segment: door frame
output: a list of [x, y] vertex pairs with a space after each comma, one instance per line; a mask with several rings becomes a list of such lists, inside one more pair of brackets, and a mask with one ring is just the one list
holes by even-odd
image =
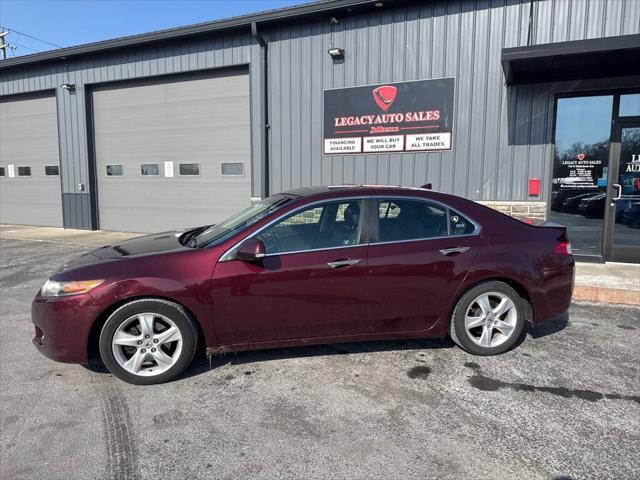
[[[612, 88], [607, 85], [591, 85], [588, 81], [583, 89], [577, 89], [570, 87], [566, 89], [562, 88], [552, 89], [553, 99], [553, 116], [551, 120], [552, 129], [551, 134], [551, 144], [554, 148], [556, 144], [556, 135], [558, 104], [558, 99], [569, 98], [613, 95], [613, 99], [611, 115], [611, 127], [609, 139], [609, 162], [608, 167], [605, 214], [602, 225], [600, 254], [590, 255], [575, 255], [577, 261], [592, 263], [604, 263], [608, 261], [626, 261], [612, 258], [611, 253], [613, 226], [615, 222], [615, 215], [611, 215], [611, 185], [617, 181], [620, 141], [615, 142], [617, 129], [622, 125], [640, 122], [640, 116], [628, 116], [620, 117], [620, 97], [623, 95], [640, 93], [638, 86], [624, 85], [618, 88]], [[549, 168], [548, 197], [545, 216], [549, 218], [551, 211], [551, 195], [553, 184], [555, 159], [552, 148]], [[613, 162], [615, 162], [615, 170], [616, 176], [613, 176]]]
[[[620, 117], [616, 115], [613, 121], [610, 145], [609, 168], [604, 224], [603, 247], [603, 252], [607, 261], [637, 263], [640, 253], [640, 246], [626, 246], [622, 245], [616, 246], [614, 243], [614, 230], [616, 225], [615, 220], [616, 213], [615, 202], [612, 198], [613, 193], [617, 193], [613, 187], [613, 185], [618, 183], [619, 177], [621, 146], [621, 137], [623, 128], [640, 128], [640, 116]], [[619, 113], [619, 96], [614, 97], [614, 113]]]

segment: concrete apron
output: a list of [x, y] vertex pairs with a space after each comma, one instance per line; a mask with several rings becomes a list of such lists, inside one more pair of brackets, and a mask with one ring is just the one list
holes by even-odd
[[[603, 303], [612, 303], [632, 305], [640, 305], [640, 265], [636, 264], [612, 263], [599, 264], [589, 263], [577, 263], [575, 284], [573, 300]], [[143, 235], [139, 233], [79, 230], [48, 227], [41, 227], [17, 225], [0, 225], [0, 238], [31, 241], [43, 241], [94, 246], [102, 246]]]
[[589, 301], [603, 303], [614, 303], [640, 306], [640, 264], [617, 263], [611, 262], [602, 264], [590, 263], [576, 263], [576, 274], [573, 300]]

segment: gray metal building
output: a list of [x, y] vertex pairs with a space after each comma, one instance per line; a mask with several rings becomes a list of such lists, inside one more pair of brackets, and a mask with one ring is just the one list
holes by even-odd
[[[616, 101], [640, 88], [640, 2], [636, 0], [437, 0], [409, 1], [331, 0], [301, 6], [35, 54], [0, 62], [0, 221], [81, 228], [151, 231], [220, 221], [227, 214], [249, 204], [250, 199], [296, 187], [321, 184], [363, 183], [419, 185], [429, 182], [437, 189], [481, 201], [513, 214], [551, 217], [550, 203], [553, 187], [557, 101], [565, 96], [605, 92]], [[455, 81], [451, 149], [430, 152], [323, 155], [323, 94], [328, 89], [454, 77]], [[606, 214], [598, 228], [603, 240], [594, 256], [606, 259], [613, 240], [614, 214]], [[330, 47], [343, 50], [337, 55], [328, 55]]]

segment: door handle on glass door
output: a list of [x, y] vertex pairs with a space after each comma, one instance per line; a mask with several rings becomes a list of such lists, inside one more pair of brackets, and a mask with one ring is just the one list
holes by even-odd
[[360, 259], [346, 259], [342, 260], [338, 260], [330, 262], [326, 264], [333, 269], [346, 266], [352, 266], [360, 262], [362, 260]]
[[447, 248], [439, 250], [440, 253], [446, 256], [453, 254], [463, 253], [470, 249], [470, 247], [454, 247], [452, 248]]
[[618, 190], [618, 192], [617, 196], [612, 197], [612, 200], [616, 201], [617, 200], [621, 199], [622, 195], [622, 186], [619, 184], [612, 184], [612, 188], [614, 188]]

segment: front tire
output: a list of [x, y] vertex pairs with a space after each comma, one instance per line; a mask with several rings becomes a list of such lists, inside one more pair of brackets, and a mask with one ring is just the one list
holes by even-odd
[[525, 311], [522, 299], [514, 289], [505, 283], [497, 281], [490, 281], [478, 285], [469, 290], [460, 298], [454, 309], [450, 324], [450, 336], [456, 344], [469, 353], [483, 356], [496, 355], [507, 351], [519, 344], [523, 337], [525, 322]]
[[147, 385], [167, 382], [182, 373], [191, 362], [194, 356], [197, 343], [197, 330], [186, 311], [178, 304], [160, 299], [142, 299], [132, 301], [120, 307], [109, 316], [102, 329], [99, 341], [100, 354], [105, 365], [110, 372], [126, 382], [138, 385]]

